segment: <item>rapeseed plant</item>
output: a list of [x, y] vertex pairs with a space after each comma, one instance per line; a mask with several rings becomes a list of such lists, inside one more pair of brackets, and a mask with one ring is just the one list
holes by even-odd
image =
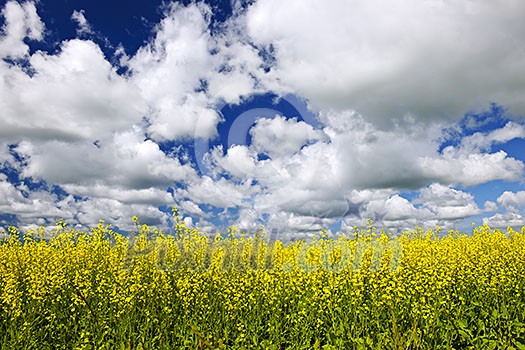
[[140, 223], [137, 217], [131, 218], [137, 230], [129, 235], [122, 235], [102, 221], [88, 232], [75, 231], [61, 221], [51, 233], [41, 229], [23, 233], [11, 226], [0, 246], [0, 341], [2, 349], [60, 348], [91, 349], [258, 348], [262, 349], [431, 348], [525, 348], [525, 228], [520, 231], [492, 229], [486, 225], [476, 227], [470, 236], [454, 231], [442, 233], [439, 228], [425, 231], [420, 228], [392, 237], [369, 224], [367, 228], [332, 240], [322, 234], [310, 242], [300, 241], [286, 243], [266, 240], [264, 229], [251, 237], [241, 234], [237, 228], [231, 228], [227, 237], [210, 237], [196, 229], [187, 228], [174, 209], [175, 233], [169, 234]]

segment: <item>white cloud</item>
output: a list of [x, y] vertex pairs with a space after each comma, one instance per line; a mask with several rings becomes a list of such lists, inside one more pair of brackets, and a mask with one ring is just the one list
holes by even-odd
[[277, 0], [258, 0], [249, 7], [246, 18], [248, 32], [254, 42], [262, 47], [274, 46], [276, 62], [272, 71], [284, 85], [288, 85], [315, 105], [325, 108], [353, 109], [385, 127], [409, 114], [421, 120], [458, 118], [470, 110], [478, 110], [495, 101], [509, 108], [512, 114], [523, 115], [525, 111], [523, 99], [525, 80], [524, 52], [520, 49], [525, 43], [525, 28], [521, 14], [525, 12], [525, 3], [515, 0], [501, 0], [488, 3], [465, 0], [455, 1], [427, 1], [413, 0], [400, 3], [382, 0], [353, 2], [342, 0], [332, 1], [328, 4], [314, 0], [293, 0], [284, 2]]
[[428, 208], [436, 219], [449, 220], [454, 220], [461, 219], [482, 213], [475, 202], [472, 194], [435, 183], [426, 188], [420, 190], [420, 195], [413, 203], [418, 204], [422, 204], [423, 207]]
[[94, 198], [109, 198], [114, 199], [124, 204], [149, 204], [155, 206], [167, 205], [175, 203], [171, 194], [161, 189], [152, 187], [143, 189], [134, 189], [124, 188], [117, 186], [109, 186], [100, 184], [96, 184], [89, 186], [71, 184], [62, 186], [68, 193], [72, 193], [79, 196], [84, 196]]
[[27, 1], [23, 3], [19, 3], [15, 1], [8, 1], [0, 14], [6, 19], [0, 37], [0, 58], [21, 58], [25, 56], [29, 53], [29, 47], [24, 41], [25, 38], [37, 41], [43, 40], [44, 25], [41, 21], [36, 11], [35, 5], [32, 1]]
[[6, 175], [0, 174], [0, 213], [15, 215], [18, 219], [20, 228], [24, 230], [37, 224], [42, 225], [48, 223], [45, 219], [52, 220], [60, 218], [71, 219], [74, 217], [74, 211], [65, 201], [59, 201], [56, 195], [43, 190], [29, 191], [27, 187], [23, 183], [17, 186], [8, 182]]
[[7, 176], [3, 174], [0, 174], [0, 206], [2, 206], [2, 211], [5, 212], [5, 210], [9, 208], [10, 204], [11, 204], [15, 201], [19, 201], [21, 202], [25, 201], [25, 199], [20, 191], [15, 188], [11, 183], [7, 181]]
[[518, 213], [519, 209], [525, 207], [525, 191], [512, 192], [510, 191], [506, 191], [501, 195], [497, 199], [498, 204], [502, 205], [506, 210], [512, 213]]
[[134, 215], [138, 216], [141, 223], [161, 227], [167, 227], [170, 219], [169, 215], [161, 211], [155, 206], [140, 204], [132, 204], [134, 205], [124, 204], [114, 199], [100, 198], [95, 198], [83, 201], [79, 201], [70, 204], [76, 214], [73, 223], [77, 222], [84, 227], [93, 227], [101, 220], [105, 220], [106, 222], [117, 226], [122, 230], [132, 231], [134, 228], [131, 218]]
[[244, 40], [238, 27], [242, 23], [233, 21], [225, 24], [224, 31], [211, 34], [209, 28], [211, 9], [201, 2], [184, 7], [179, 4], [172, 4], [166, 12], [166, 16], [157, 27], [155, 38], [141, 49], [126, 63], [132, 71], [131, 79], [139, 86], [150, 108], [148, 131], [154, 139], [160, 140], [175, 139], [190, 139], [195, 137], [212, 138], [217, 135], [216, 126], [222, 120], [215, 107], [224, 103], [240, 103], [242, 98], [254, 93], [269, 91], [263, 88], [264, 72], [258, 50]]
[[277, 158], [290, 156], [298, 152], [302, 146], [319, 139], [323, 138], [324, 135], [319, 131], [313, 129], [312, 126], [302, 121], [298, 121], [295, 119], [287, 119], [281, 116], [277, 116], [272, 119], [261, 118], [257, 121], [254, 127], [250, 129], [250, 133], [252, 140], [253, 149], [260, 153], [264, 153], [273, 158]]
[[406, 199], [398, 195], [394, 195], [385, 201], [385, 209], [386, 211], [384, 219], [387, 220], [394, 221], [405, 220], [418, 217], [418, 211], [413, 204]]
[[77, 35], [82, 36], [82, 35], [93, 34], [93, 31], [90, 25], [85, 16], [85, 11], [83, 10], [74, 10], [71, 19], [75, 21], [76, 22], [78, 26], [77, 31]]
[[[195, 170], [188, 165], [183, 164], [176, 158], [168, 157], [152, 140], [144, 140], [139, 129], [132, 131], [116, 134], [106, 144], [102, 143], [100, 147], [87, 143], [66, 143], [58, 141], [52, 141], [35, 145], [29, 142], [21, 142], [16, 149], [18, 153], [26, 159], [27, 165], [22, 172], [23, 177], [32, 177], [63, 186], [71, 191], [80, 190], [80, 195], [93, 195], [98, 196], [99, 191], [96, 186], [107, 186], [130, 189], [147, 189], [155, 186], [164, 187], [171, 186], [174, 181], [184, 182], [193, 179], [196, 175]], [[83, 186], [89, 186], [89, 190]]]
[[323, 218], [320, 219], [312, 216], [306, 216], [296, 215], [293, 213], [277, 212], [270, 215], [265, 226], [270, 233], [270, 237], [279, 239], [284, 242], [287, 242], [291, 240], [310, 239], [315, 236], [318, 236], [320, 231], [323, 229], [327, 229], [332, 220]]
[[[90, 188], [90, 195], [96, 198], [77, 200], [71, 195], [61, 199], [56, 195], [44, 190], [31, 191], [23, 184], [17, 187], [6, 181], [5, 175], [0, 174], [0, 213], [17, 215], [20, 229], [25, 230], [32, 228], [36, 225], [53, 226], [56, 220], [62, 218], [70, 225], [83, 229], [97, 225], [99, 220], [103, 219], [123, 230], [133, 230], [131, 219], [133, 215], [138, 215], [142, 223], [164, 227], [168, 226], [169, 216], [158, 209], [159, 199], [152, 198], [155, 190], [133, 191], [126, 193], [112, 188], [105, 196], [102, 192], [99, 199]], [[132, 197], [141, 195], [147, 197], [138, 200]], [[154, 193], [156, 195], [163, 195], [160, 193]]]
[[[338, 113], [333, 112], [320, 114], [326, 126], [323, 130], [325, 138], [313, 144], [306, 145], [291, 156], [276, 157], [262, 161], [257, 159], [257, 143], [247, 146], [231, 146], [223, 157], [222, 147], [212, 151], [212, 159], [219, 169], [239, 179], [246, 178], [254, 179], [262, 189], [254, 195], [254, 207], [260, 217], [263, 213], [275, 215], [281, 212], [293, 214], [295, 218], [340, 218], [345, 211], [345, 199], [350, 199], [352, 204], [361, 203], [360, 211], [354, 210], [358, 215], [350, 220], [364, 223], [363, 218], [379, 219], [388, 227], [409, 228], [419, 221], [431, 227], [438, 224], [444, 227], [452, 227], [453, 222], [481, 213], [471, 194], [451, 188], [447, 185], [469, 185], [480, 184], [497, 179], [518, 180], [523, 172], [523, 163], [506, 155], [503, 151], [491, 154], [483, 153], [484, 147], [470, 148], [477, 153], [467, 153], [464, 146], [448, 149], [442, 154], [437, 153], [442, 127], [438, 124], [427, 126], [417, 122], [385, 131], [379, 130], [358, 115], [350, 112]], [[519, 128], [510, 124], [487, 135], [477, 145], [484, 145], [513, 139]], [[399, 191], [407, 188], [421, 191], [419, 202], [411, 203], [399, 195]], [[261, 119], [250, 131], [255, 136], [254, 129], [259, 128], [263, 133], [276, 134], [269, 122], [274, 120]], [[259, 143], [265, 147], [276, 147], [280, 142], [267, 140]], [[457, 203], [444, 203], [443, 198], [455, 199]], [[446, 185], [434, 184], [427, 188], [421, 186], [438, 181]], [[287, 227], [291, 227], [290, 221], [280, 220]], [[286, 119], [280, 118], [273, 123], [280, 124]], [[464, 143], [473, 144], [472, 139]], [[424, 204], [417, 208], [413, 204]]]
[[244, 145], [234, 145], [229, 148], [224, 156], [222, 155], [223, 151], [222, 146], [214, 148], [211, 154], [211, 157], [214, 162], [224, 170], [230, 174], [240, 179], [248, 177], [254, 177], [261, 166], [257, 166], [261, 163], [257, 161], [257, 153]]
[[0, 138], [16, 141], [23, 138], [35, 140], [59, 139], [69, 141], [82, 139], [92, 141], [109, 137], [115, 131], [129, 128], [133, 124], [139, 122], [145, 110], [145, 105], [137, 89], [124, 78], [117, 74], [114, 67], [107, 61], [99, 47], [94, 42], [75, 39], [63, 42], [59, 53], [52, 55], [41, 52], [34, 53], [28, 60], [34, 72], [31, 77], [17, 66], [10, 66], [0, 61], [0, 73], [5, 77], [0, 82]]
[[362, 215], [345, 218], [342, 223], [342, 232], [351, 232], [354, 226], [363, 227], [367, 225], [366, 219], [370, 217], [378, 228], [385, 228], [394, 232], [413, 230], [416, 225], [425, 229], [439, 226], [444, 229], [450, 229], [455, 228], [458, 222], [482, 212], [476, 204], [472, 194], [435, 183], [419, 190], [420, 195], [411, 201], [402, 197], [399, 193], [383, 191], [361, 191], [360, 197], [368, 199], [364, 202]]
[[502, 180], [513, 181], [521, 179], [525, 169], [523, 161], [510, 157], [503, 151], [489, 153], [492, 146], [505, 143], [517, 138], [525, 138], [525, 127], [521, 124], [509, 121], [504, 127], [483, 133], [479, 132], [462, 138], [458, 146], [448, 146], [438, 155], [429, 155], [421, 157], [418, 161], [424, 175], [431, 179], [444, 183], [471, 186], [485, 183], [495, 180]]
[[[140, 48], [136, 54], [129, 60], [129, 66], [132, 71], [132, 79], [140, 88], [143, 95], [151, 109], [150, 118], [151, 125], [148, 130], [154, 138], [162, 140], [197, 136], [204, 137], [216, 136], [216, 126], [219, 121], [219, 116], [213, 109], [204, 93], [195, 93], [196, 89], [200, 88], [202, 80], [213, 65], [213, 59], [210, 52], [211, 46], [211, 40], [208, 28], [209, 9], [204, 5], [191, 5], [187, 7], [173, 5], [167, 15], [158, 26], [155, 39], [147, 45]], [[200, 123], [200, 128], [195, 127]]]
[[[210, 31], [211, 10], [206, 4], [168, 5], [164, 18], [154, 29], [152, 39], [132, 55], [120, 47], [113, 58], [130, 71], [123, 75], [93, 41], [75, 39], [62, 42], [57, 53], [31, 52], [24, 40], [42, 40], [44, 27], [32, 2], [8, 2], [2, 13], [6, 20], [0, 39], [0, 57], [24, 61], [19, 66], [8, 59], [0, 60], [0, 161], [18, 171], [22, 179], [44, 180], [72, 194], [63, 198], [44, 189], [32, 191], [24, 184], [11, 185], [3, 175], [0, 180], [0, 212], [15, 214], [24, 226], [60, 215], [79, 225], [92, 225], [106, 217], [123, 228], [131, 228], [130, 216], [141, 215], [147, 222], [166, 226], [170, 218], [157, 207], [177, 203], [184, 213], [201, 219], [187, 223], [212, 231], [208, 205], [238, 213], [238, 225], [252, 231], [258, 229], [258, 219], [268, 216], [267, 225], [283, 234], [292, 232], [305, 237], [342, 219], [344, 229], [358, 223], [365, 226], [368, 216], [396, 230], [420, 224], [450, 226], [470, 216], [499, 209], [495, 202], [487, 201], [482, 211], [471, 195], [452, 186], [472, 186], [499, 179], [512, 181], [523, 179], [524, 161], [511, 158], [503, 151], [490, 153], [492, 146], [525, 137], [524, 125], [513, 121], [499, 129], [464, 137], [458, 145], [437, 151], [450, 122], [493, 101], [510, 108], [511, 113], [523, 115], [524, 57], [516, 48], [524, 45], [525, 30], [520, 17], [521, 1], [501, 0], [488, 4], [465, 2], [409, 1], [400, 5], [378, 0], [357, 3], [338, 0], [332, 2], [259, 0], [214, 32]], [[243, 104], [251, 94], [270, 92], [293, 93], [307, 100], [308, 107], [317, 114], [323, 129], [316, 129], [293, 115], [254, 119], [239, 136], [251, 136], [252, 144], [215, 147], [207, 154], [212, 171], [201, 177], [184, 154], [162, 152], [159, 141], [187, 141], [217, 137], [223, 103]], [[499, 205], [516, 216], [523, 204], [521, 192], [505, 193], [498, 200]], [[94, 33], [81, 9], [70, 17], [78, 24], [78, 36]], [[402, 189], [420, 190], [420, 196], [412, 202], [401, 195]], [[228, 142], [238, 136], [240, 123], [231, 126]], [[177, 186], [174, 195], [166, 189]]]
[[467, 186], [471, 186], [486, 183], [495, 180], [501, 180], [516, 181], [522, 178], [524, 170], [524, 165], [522, 161], [510, 157], [503, 151], [499, 151], [495, 153], [484, 153], [462, 154], [456, 155], [445, 148], [443, 155], [436, 157], [425, 157], [420, 160], [420, 165], [425, 176], [432, 178], [443, 183], [454, 184], [461, 184]]
[[485, 201], [484, 206], [484, 211], [487, 212], [494, 212], [498, 211], [498, 207], [496, 203], [492, 201]]
[[230, 104], [239, 104], [241, 101], [241, 97], [250, 95], [251, 93], [265, 91], [256, 86], [264, 74], [260, 70], [261, 61], [258, 50], [252, 46], [243, 42], [239, 35], [239, 28], [236, 27], [236, 23], [231, 23], [231, 27], [219, 38], [214, 47], [219, 52], [214, 56], [215, 72], [210, 72], [207, 77], [209, 90], [209, 94], [212, 99], [220, 100]]
[[194, 216], [195, 217], [200, 217], [200, 218], [204, 217], [208, 217], [208, 215], [196, 204], [190, 201], [184, 201], [180, 203], [179, 208], [181, 209], [190, 215]]
[[249, 199], [251, 195], [258, 190], [258, 186], [252, 186], [251, 182], [247, 181], [237, 185], [223, 178], [215, 181], [206, 175], [198, 180], [190, 183], [187, 189], [179, 189], [177, 195], [183, 198], [187, 198], [192, 201], [198, 204], [208, 204], [220, 208], [232, 208], [242, 206], [244, 201]]
[[206, 233], [211, 236], [215, 234], [216, 233], [222, 233], [218, 231], [217, 232], [217, 227], [208, 221], [203, 219], [200, 219], [198, 223], [195, 225], [202, 233]]
[[519, 213], [505, 213], [504, 214], [498, 213], [490, 217], [483, 219], [484, 224], [488, 224], [490, 227], [495, 228], [505, 229], [509, 227], [517, 228], [518, 230], [525, 226], [525, 217]]
[[514, 122], [509, 121], [503, 128], [497, 129], [487, 133], [478, 132], [472, 135], [464, 137], [461, 141], [460, 145], [454, 150], [458, 153], [465, 154], [484, 152], [490, 151], [491, 146], [495, 144], [503, 144], [517, 138], [525, 138], [525, 126]]
[[1, 167], [4, 163], [5, 164], [13, 162], [13, 158], [9, 151], [9, 148], [7, 143], [1, 143], [0, 141], [0, 165]]
[[255, 210], [251, 208], [242, 208], [239, 212], [239, 217], [236, 224], [240, 231], [243, 231], [249, 234], [252, 234], [258, 231], [260, 227], [257, 223], [259, 213]]

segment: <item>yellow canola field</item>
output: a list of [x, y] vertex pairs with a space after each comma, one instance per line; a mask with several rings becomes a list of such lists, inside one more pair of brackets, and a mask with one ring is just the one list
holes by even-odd
[[393, 237], [369, 227], [332, 240], [322, 234], [311, 242], [298, 241], [285, 244], [267, 240], [263, 230], [249, 239], [232, 228], [228, 237], [210, 237], [195, 229], [189, 230], [176, 215], [174, 233], [169, 235], [134, 220], [137, 230], [128, 237], [118, 233], [102, 222], [89, 232], [77, 232], [60, 222], [52, 233], [42, 229], [21, 233], [11, 226], [0, 244], [0, 349], [412, 349], [525, 349], [525, 226], [520, 232], [510, 229], [503, 231], [481, 225], [468, 235], [453, 231], [444, 234], [438, 229], [424, 231], [419, 228]]

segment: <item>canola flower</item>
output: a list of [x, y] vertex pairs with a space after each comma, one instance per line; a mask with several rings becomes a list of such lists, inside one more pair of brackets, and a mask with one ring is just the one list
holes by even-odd
[[475, 228], [470, 236], [454, 231], [443, 233], [438, 229], [424, 231], [420, 228], [392, 237], [371, 227], [331, 240], [323, 234], [309, 242], [299, 241], [287, 243], [267, 240], [263, 229], [250, 238], [240, 234], [236, 228], [230, 229], [228, 237], [210, 237], [195, 229], [188, 229], [174, 210], [175, 227], [172, 235], [140, 223], [135, 216], [136, 232], [128, 236], [116, 232], [103, 222], [88, 232], [75, 231], [60, 221], [52, 233], [41, 229], [21, 233], [14, 227], [9, 228], [0, 246], [0, 349], [390, 349], [500, 349], [504, 348], [525, 349], [525, 226], [521, 231], [492, 229], [486, 225]]

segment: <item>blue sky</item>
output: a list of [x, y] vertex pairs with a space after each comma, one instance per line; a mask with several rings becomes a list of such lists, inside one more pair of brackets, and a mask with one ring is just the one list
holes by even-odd
[[119, 1], [10, 1], [1, 3], [0, 25], [0, 228], [14, 224], [24, 229], [53, 225], [60, 217], [73, 227], [87, 228], [104, 219], [122, 230], [132, 230], [131, 215], [138, 215], [142, 222], [169, 229], [171, 206], [178, 206], [187, 224], [212, 233], [233, 225], [252, 233], [262, 225], [282, 238], [308, 237], [327, 227], [334, 234], [365, 225], [368, 217], [392, 231], [436, 226], [469, 230], [472, 222], [498, 227], [525, 226], [525, 26], [519, 16], [525, 9], [521, 1], [500, 0], [484, 4], [467, 1], [410, 0], [396, 5], [384, 0], [323, 2], [304, 0], [211, 1], [207, 2]]

